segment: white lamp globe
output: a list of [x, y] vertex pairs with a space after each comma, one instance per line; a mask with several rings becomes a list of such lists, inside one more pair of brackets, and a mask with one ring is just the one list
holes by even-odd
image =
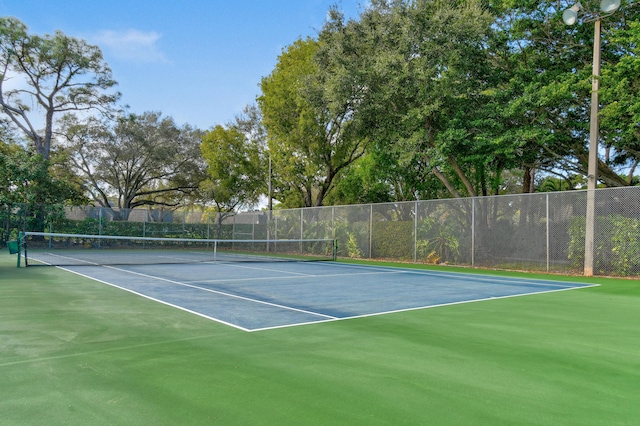
[[573, 25], [577, 22], [578, 16], [578, 12], [574, 10], [573, 9], [568, 9], [564, 11], [562, 16], [563, 20], [566, 25]]
[[602, 0], [601, 3], [600, 7], [602, 12], [606, 13], [610, 13], [614, 12], [619, 8], [621, 4], [621, 0]]

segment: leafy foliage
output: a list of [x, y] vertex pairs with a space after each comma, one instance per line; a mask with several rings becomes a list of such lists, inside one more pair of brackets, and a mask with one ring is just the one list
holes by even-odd
[[339, 173], [363, 155], [367, 139], [353, 131], [349, 106], [334, 102], [330, 97], [330, 75], [333, 68], [326, 66], [322, 68], [316, 60], [319, 43], [310, 39], [297, 41], [286, 49], [280, 56], [275, 70], [261, 81], [262, 95], [257, 99], [264, 118], [264, 123], [269, 135], [269, 151], [273, 164], [273, 177], [280, 200], [285, 207], [321, 206], [325, 198], [333, 189]]
[[[599, 233], [594, 250], [594, 272], [601, 275], [629, 276], [635, 274], [640, 263], [640, 220], [619, 215], [605, 216], [596, 217], [596, 227]], [[576, 270], [580, 270], [584, 261], [584, 249], [585, 217], [577, 217], [572, 220], [569, 232], [570, 238], [568, 257], [572, 265]]]
[[[281, 124], [291, 137], [290, 145], [302, 148], [319, 130], [302, 124], [321, 98], [328, 111], [345, 117], [340, 127], [353, 138], [367, 141], [364, 157], [345, 166], [333, 183], [328, 203], [370, 202], [500, 194], [514, 185], [506, 180], [521, 175], [521, 192], [536, 191], [536, 174], [555, 175], [570, 181], [587, 174], [593, 31], [590, 21], [568, 28], [560, 17], [570, 2], [544, 1], [531, 2], [426, 0], [414, 2], [402, 0], [373, 0], [357, 19], [346, 21], [336, 8], [330, 9], [329, 18], [316, 40], [299, 40], [284, 53], [274, 74], [263, 81], [263, 109], [276, 104], [299, 108], [266, 114], [270, 135]], [[638, 160], [637, 80], [638, 10], [630, 5], [603, 20], [602, 126], [601, 141], [607, 152], [598, 165], [600, 182], [607, 186], [631, 185]], [[303, 205], [304, 191], [293, 191], [298, 196], [282, 191], [282, 200], [293, 200], [289, 206]], [[282, 79], [282, 91], [264, 92], [287, 68], [290, 80]], [[598, 8], [597, 1], [586, 1], [585, 18], [594, 17]], [[288, 189], [303, 186], [302, 172], [289, 180]], [[298, 154], [285, 157], [293, 164], [299, 164]], [[319, 170], [300, 167], [311, 176]], [[306, 185], [307, 195], [319, 186]], [[300, 75], [291, 71], [296, 60]], [[292, 123], [301, 124], [293, 131]]]
[[416, 242], [419, 259], [427, 263], [438, 263], [441, 261], [447, 261], [455, 263], [458, 259], [460, 246], [456, 233], [452, 228], [450, 224], [443, 224], [438, 222], [435, 218], [428, 217], [420, 222], [418, 231], [421, 238]]
[[372, 236], [372, 257], [383, 259], [390, 259], [413, 260], [413, 254], [414, 226], [413, 222], [401, 221], [381, 221], [373, 223]]
[[35, 205], [58, 204], [60, 200], [71, 200], [75, 202], [83, 202], [84, 198], [77, 187], [67, 179], [57, 179], [50, 171], [50, 164], [39, 156], [30, 154], [27, 150], [18, 145], [9, 145], [0, 142], [0, 205], [23, 204]]
[[62, 215], [60, 200], [64, 200], [76, 204], [87, 202], [79, 188], [71, 179], [66, 179], [62, 176], [58, 178], [51, 171], [50, 163], [39, 156], [31, 154], [23, 146], [0, 142], [0, 218], [1, 222], [0, 239], [3, 242], [18, 229], [22, 230], [26, 229], [42, 231], [45, 223]]
[[80, 174], [93, 200], [103, 207], [117, 207], [124, 210], [142, 206], [178, 206], [193, 196], [203, 178], [203, 166], [200, 155], [200, 132], [187, 125], [180, 127], [169, 117], [162, 117], [160, 113], [148, 112], [141, 115], [122, 116], [116, 123], [90, 118], [83, 122], [71, 115], [64, 119], [63, 130], [66, 141], [65, 146], [69, 162]]
[[[598, 18], [598, 1], [583, 0], [585, 22], [569, 27], [563, 24], [560, 14], [573, 2], [550, 0], [524, 1], [502, 0], [371, 0], [357, 19], [348, 20], [333, 6], [317, 37], [296, 40], [281, 52], [274, 70], [260, 81], [261, 95], [233, 124], [212, 128], [199, 148], [201, 133], [188, 126], [181, 127], [157, 113], [112, 117], [119, 94], [110, 92], [116, 84], [99, 48], [59, 32], [43, 36], [30, 34], [25, 24], [14, 18], [0, 18], [0, 109], [8, 124], [27, 138], [36, 157], [50, 162], [44, 166], [53, 181], [66, 181], [72, 187], [81, 185], [98, 205], [128, 208], [147, 205], [173, 205], [198, 202], [223, 213], [254, 206], [271, 181], [271, 193], [283, 208], [472, 196], [580, 188], [587, 170], [591, 91], [593, 27], [589, 18]], [[605, 186], [637, 185], [636, 169], [640, 161], [640, 63], [638, 59], [640, 39], [640, 9], [625, 3], [614, 15], [602, 17], [602, 56], [599, 182]], [[82, 121], [71, 115], [80, 111], [99, 111], [105, 114]], [[39, 111], [44, 112], [44, 130], [34, 127]], [[8, 79], [19, 79], [17, 89], [7, 90]], [[67, 149], [56, 149], [56, 133]]]
[[218, 212], [230, 212], [242, 207], [247, 208], [257, 204], [260, 194], [265, 193], [265, 179], [266, 175], [259, 141], [248, 137], [236, 127], [225, 128], [219, 125], [203, 135], [201, 147], [202, 155], [207, 164], [207, 179], [201, 185], [201, 190], [207, 194], [206, 198], [211, 200], [215, 203]]

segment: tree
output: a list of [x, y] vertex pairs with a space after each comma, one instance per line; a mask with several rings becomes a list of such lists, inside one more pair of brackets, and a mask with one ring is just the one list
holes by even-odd
[[[511, 1], [399, 0], [373, 0], [359, 19], [345, 22], [339, 13], [334, 12], [320, 34], [318, 46], [320, 69], [332, 71], [326, 79], [325, 99], [333, 104], [350, 106], [349, 121], [363, 123], [357, 127], [359, 135], [370, 140], [367, 167], [374, 169], [380, 181], [397, 200], [446, 196], [441, 187], [454, 197], [498, 194], [502, 191], [505, 176], [522, 176], [522, 190], [527, 193], [535, 189], [535, 170], [565, 175], [587, 174], [589, 113], [593, 25], [565, 26], [560, 16], [569, 2], [543, 1], [515, 3]], [[638, 163], [637, 124], [637, 25], [638, 10], [629, 6], [605, 21], [603, 40], [603, 99], [602, 122], [601, 145], [607, 149], [605, 158], [599, 161], [599, 179], [607, 186], [627, 185], [633, 182], [632, 175]], [[589, 1], [584, 7], [597, 10], [597, 2]], [[341, 196], [345, 199], [346, 185], [340, 184]], [[630, 172], [628, 177], [619, 176], [624, 167]], [[343, 176], [354, 178], [351, 170]], [[439, 189], [432, 177], [438, 177]]]
[[358, 21], [344, 22], [341, 15], [334, 13], [320, 36], [320, 54], [326, 62], [333, 64], [329, 82], [332, 104], [350, 106], [349, 120], [356, 123], [359, 135], [370, 140], [380, 174], [392, 182], [396, 198], [409, 199], [440, 192], [420, 183], [432, 182], [429, 176], [436, 176], [452, 196], [476, 195], [489, 170], [487, 162], [492, 162], [496, 155], [484, 155], [493, 148], [479, 129], [480, 113], [491, 98], [486, 94], [490, 76], [484, 45], [492, 21], [479, 2], [461, 2], [446, 0], [426, 0], [418, 2], [374, 0]]
[[37, 205], [58, 204], [62, 201], [81, 202], [86, 201], [78, 187], [68, 179], [57, 179], [54, 173], [50, 173], [50, 165], [48, 161], [43, 161], [41, 157], [30, 153], [20, 145], [0, 143], [0, 205], [24, 204]]
[[219, 125], [203, 135], [201, 147], [202, 155], [207, 165], [207, 178], [201, 185], [201, 190], [206, 201], [213, 201], [218, 215], [219, 226], [226, 215], [239, 209], [255, 206], [258, 202], [260, 195], [265, 193], [265, 183], [266, 171], [259, 139], [251, 138], [250, 134], [242, 132], [239, 128], [232, 125], [227, 128]]
[[[0, 17], [0, 109], [24, 134], [34, 145], [36, 153], [46, 160], [50, 157], [55, 115], [80, 111], [96, 110], [104, 112], [110, 111], [114, 103], [119, 97], [119, 93], [109, 94], [104, 92], [116, 85], [99, 48], [88, 44], [86, 41], [67, 36], [58, 30], [53, 36], [48, 35], [42, 36], [28, 34], [26, 26], [18, 19]], [[35, 105], [44, 112], [44, 119], [33, 115], [30, 105]], [[23, 84], [18, 84], [15, 88], [7, 90], [8, 83], [13, 77]], [[44, 124], [44, 132], [36, 129], [41, 120]]]
[[114, 124], [91, 117], [83, 122], [72, 116], [65, 117], [63, 128], [69, 160], [83, 180], [86, 188], [95, 202], [106, 208], [131, 209], [142, 206], [166, 206], [173, 207], [181, 204], [186, 198], [194, 196], [204, 176], [204, 167], [200, 154], [200, 142], [201, 132], [187, 125], [180, 127], [169, 117], [162, 118], [160, 113], [148, 112], [141, 115], [133, 114], [119, 118]]
[[41, 231], [45, 230], [45, 222], [54, 216], [62, 214], [61, 203], [81, 204], [87, 201], [79, 188], [66, 172], [62, 175], [54, 170], [49, 161], [42, 159], [40, 155], [35, 155], [20, 145], [9, 141], [0, 141], [0, 219], [2, 223], [0, 231], [0, 241], [6, 241], [13, 229], [24, 229]]
[[[571, 6], [572, 2], [544, 1], [515, 3], [507, 0], [491, 2], [497, 29], [489, 47], [490, 54], [503, 79], [497, 90], [497, 99], [501, 107], [504, 131], [502, 137], [495, 139], [519, 142], [523, 169], [539, 169], [552, 173], [564, 172], [565, 179], [573, 174], [587, 175], [591, 90], [593, 35], [594, 25], [587, 22], [569, 27], [564, 24], [561, 17], [563, 10]], [[607, 104], [618, 99], [628, 99], [624, 93], [630, 94], [633, 90], [630, 84], [613, 88], [619, 82], [634, 75], [632, 69], [625, 69], [633, 42], [627, 29], [638, 17], [638, 11], [631, 7], [623, 7], [610, 18], [603, 20], [602, 68], [603, 80], [602, 88], [603, 116], [612, 118], [603, 120], [600, 144], [608, 148], [610, 156], [599, 161], [598, 170], [599, 180], [607, 186], [627, 185], [632, 181], [619, 175], [621, 164], [634, 165], [632, 150], [627, 151], [621, 143], [620, 135], [630, 124], [625, 109], [615, 111], [615, 107], [608, 108]], [[582, 1], [586, 13], [598, 11], [598, 1]]]
[[328, 204], [335, 205], [358, 204], [378, 203], [395, 201], [392, 193], [394, 189], [386, 176], [380, 176], [376, 161], [372, 153], [367, 153], [357, 161], [347, 170], [340, 176], [334, 190], [327, 198]]
[[[260, 166], [260, 173], [254, 178], [263, 182], [263, 191], [262, 195], [273, 196], [273, 188], [270, 188], [271, 172], [270, 156], [268, 144], [268, 138], [267, 131], [263, 123], [262, 115], [259, 107], [255, 104], [250, 104], [245, 107], [242, 113], [236, 116], [234, 122], [227, 125], [228, 129], [235, 129], [244, 135], [251, 150], [257, 150]], [[272, 209], [272, 199], [269, 199], [269, 209]]]
[[329, 97], [327, 77], [331, 72], [316, 56], [318, 42], [309, 38], [296, 42], [283, 51], [273, 72], [261, 81], [262, 95], [257, 99], [268, 134], [268, 144], [273, 166], [273, 179], [279, 199], [286, 207], [321, 206], [329, 193], [333, 190], [336, 177], [363, 154], [368, 139], [360, 137], [354, 129], [350, 105], [334, 103]]
[[537, 191], [542, 192], [550, 192], [574, 190], [578, 187], [586, 187], [586, 179], [578, 175], [571, 175], [567, 177], [545, 176], [537, 185]]
[[601, 88], [603, 102], [601, 128], [607, 142], [607, 157], [605, 162], [623, 168], [627, 170], [627, 184], [634, 184], [634, 174], [640, 161], [640, 22], [630, 20], [627, 26], [619, 29], [610, 36], [609, 42], [615, 44], [618, 50], [625, 53], [614, 66], [604, 67]]

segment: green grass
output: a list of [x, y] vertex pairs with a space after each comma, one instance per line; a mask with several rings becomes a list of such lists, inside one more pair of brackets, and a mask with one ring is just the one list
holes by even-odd
[[633, 425], [640, 419], [640, 293], [639, 281], [554, 276], [553, 279], [601, 283], [599, 287], [458, 305], [351, 320], [249, 333], [243, 332], [58, 269], [46, 267], [15, 268], [15, 257], [0, 253], [0, 425], [172, 425], [205, 424], [240, 425]]

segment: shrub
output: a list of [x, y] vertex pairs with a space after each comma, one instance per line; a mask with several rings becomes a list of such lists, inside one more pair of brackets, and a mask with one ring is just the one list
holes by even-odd
[[348, 233], [347, 251], [350, 258], [361, 258], [362, 256], [362, 250], [359, 249], [358, 243], [354, 234], [352, 233]]
[[373, 222], [372, 257], [376, 258], [406, 260], [412, 260], [414, 253], [414, 223], [406, 221], [393, 222], [389, 221]]
[[[623, 276], [639, 275], [640, 271], [640, 221], [634, 218], [630, 218], [619, 215], [597, 217], [595, 226], [596, 232], [594, 251], [594, 272]], [[574, 269], [578, 270], [583, 267], [585, 254], [585, 217], [576, 217], [572, 219], [569, 231], [570, 239], [568, 251], [568, 257]]]
[[420, 237], [417, 243], [417, 253], [420, 260], [429, 263], [452, 262], [456, 261], [460, 253], [460, 245], [459, 241], [450, 225], [444, 224], [440, 224], [435, 218], [427, 217], [419, 224], [419, 233]]

